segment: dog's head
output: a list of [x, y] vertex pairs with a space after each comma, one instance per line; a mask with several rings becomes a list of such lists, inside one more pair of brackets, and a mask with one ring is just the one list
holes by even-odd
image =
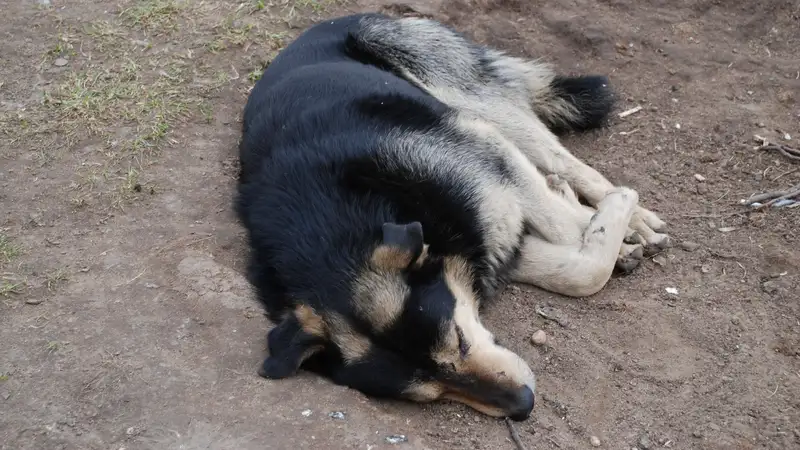
[[312, 308], [304, 304], [295, 308], [268, 335], [270, 353], [259, 372], [265, 378], [280, 378], [291, 376], [302, 366], [372, 396], [401, 398], [419, 402], [448, 399], [466, 404], [488, 415], [523, 420], [529, 416], [534, 404], [535, 378], [525, 361], [511, 351], [498, 344], [493, 335], [480, 322], [473, 275], [467, 262], [457, 257], [438, 257], [430, 254], [424, 243], [421, 224], [416, 222], [402, 225], [389, 223], [383, 225], [382, 237], [366, 256], [362, 271], [351, 278], [346, 308]]

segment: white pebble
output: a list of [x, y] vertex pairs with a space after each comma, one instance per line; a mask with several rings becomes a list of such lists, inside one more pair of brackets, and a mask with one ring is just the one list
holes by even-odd
[[531, 337], [531, 342], [535, 345], [544, 345], [547, 339], [547, 335], [546, 334], [543, 330], [536, 330]]
[[703, 175], [699, 174], [694, 174], [694, 178], [698, 181], [700, 182], [704, 182], [706, 179]]
[[312, 411], [309, 409], [305, 409], [307, 410], [303, 410], [301, 413], [303, 417], [308, 417], [312, 415]]
[[673, 287], [667, 287], [665, 289], [668, 294], [674, 295], [678, 295], [678, 289]]
[[597, 447], [601, 446], [601, 443], [600, 439], [596, 436], [591, 436], [590, 439], [590, 443], [593, 447]]

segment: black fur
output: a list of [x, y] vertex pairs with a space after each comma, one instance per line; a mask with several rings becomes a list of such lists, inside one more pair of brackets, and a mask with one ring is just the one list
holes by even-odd
[[574, 77], [556, 76], [550, 85], [555, 95], [562, 98], [575, 107], [579, 114], [566, 121], [562, 120], [554, 122], [544, 121], [552, 131], [559, 134], [563, 134], [570, 131], [580, 132], [603, 127], [607, 124], [609, 116], [615, 106], [615, 95], [610, 87], [608, 78], [604, 76], [586, 76]]

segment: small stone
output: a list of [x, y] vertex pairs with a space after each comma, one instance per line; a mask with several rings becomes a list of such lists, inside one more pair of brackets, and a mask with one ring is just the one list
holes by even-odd
[[327, 415], [332, 418], [338, 420], [344, 420], [345, 418], [345, 413], [341, 411], [333, 411], [335, 412], [331, 412]]
[[639, 448], [643, 450], [648, 450], [651, 448], [652, 444], [651, 440], [647, 434], [642, 434], [637, 442]]
[[591, 446], [596, 447], [597, 447], [601, 446], [601, 442], [599, 438], [596, 436], [591, 436], [590, 438], [590, 442]]
[[700, 248], [700, 244], [692, 241], [682, 241], [679, 245], [681, 249], [682, 249], [688, 252], [693, 252]]
[[150, 282], [146, 283], [145, 282], [145, 287], [150, 289], [154, 289], [159, 288], [159, 285], [152, 283], [148, 283]]
[[696, 187], [696, 192], [701, 195], [705, 195], [708, 191], [708, 189], [706, 185], [704, 184], [698, 184]]
[[765, 123], [761, 122], [757, 122], [759, 123], [756, 123], [756, 126], [760, 128], [764, 128], [766, 127]]
[[301, 415], [304, 417], [308, 417], [312, 415], [312, 411], [310, 409], [306, 409], [301, 412]]
[[3, 399], [5, 400], [9, 400], [9, 399], [11, 396], [12, 395], [8, 392], [4, 392], [2, 395]]
[[540, 346], [545, 344], [547, 339], [547, 337], [545, 331], [541, 330], [536, 330], [531, 337], [531, 342], [535, 345]]
[[56, 59], [55, 59], [53, 64], [58, 67], [62, 67], [67, 65], [68, 64], [68, 60], [64, 58], [58, 58]]
[[24, 302], [29, 305], [38, 305], [42, 303], [43, 301], [43, 299], [39, 298], [32, 298], [24, 300], [26, 301]]
[[390, 435], [385, 438], [385, 441], [390, 444], [394, 445], [396, 444], [408, 442], [407, 436], [403, 435]]
[[[681, 129], [681, 125], [678, 123], [676, 123], [675, 126], [675, 128], [679, 130]], [[673, 99], [676, 100], [677, 102], [677, 99]]]
[[130, 427], [126, 429], [126, 433], [128, 436], [132, 436], [137, 434], [139, 433], [139, 429], [136, 427]]
[[769, 280], [762, 283], [762, 291], [770, 295], [782, 294], [787, 291], [786, 287], [782, 281], [783, 280], [773, 279], [774, 280]]
[[730, 318], [730, 320], [733, 325], [739, 325], [740, 323], [740, 319], [738, 317], [734, 316]]
[[653, 257], [652, 259], [654, 263], [662, 267], [666, 266], [667, 262], [667, 258], [662, 254]]
[[694, 177], [697, 181], [702, 182], [706, 181], [706, 179], [703, 175], [699, 174], [694, 174]]

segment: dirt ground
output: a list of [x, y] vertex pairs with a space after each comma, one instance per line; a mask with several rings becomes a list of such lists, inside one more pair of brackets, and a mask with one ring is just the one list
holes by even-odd
[[[427, 405], [373, 400], [308, 374], [278, 382], [263, 380], [254, 372], [264, 355], [268, 326], [243, 277], [244, 236], [231, 211], [240, 115], [249, 88], [272, 56], [311, 21], [350, 11], [374, 10], [388, 5], [368, 0], [344, 4], [320, 0], [190, 1], [170, 0], [0, 0], [0, 378], [0, 449], [100, 449], [427, 448], [514, 449], [506, 424], [450, 402]], [[546, 58], [567, 73], [606, 73], [621, 95], [620, 111], [640, 105], [643, 110], [614, 122], [608, 130], [566, 138], [567, 146], [614, 181], [638, 188], [643, 203], [669, 222], [676, 247], [645, 262], [633, 275], [613, 279], [604, 291], [587, 300], [566, 299], [526, 286], [511, 287], [487, 311], [487, 325], [529, 361], [538, 376], [538, 402], [532, 418], [515, 426], [527, 449], [588, 449], [593, 435], [608, 449], [800, 449], [800, 208], [750, 212], [737, 202], [751, 194], [800, 184], [800, 165], [775, 152], [754, 149], [753, 134], [797, 147], [800, 133], [800, 2], [777, 0], [434, 0], [414, 2], [417, 9], [512, 54]], [[549, 336], [546, 346], [532, 346], [528, 337], [539, 328]], [[561, 322], [547, 321], [536, 312], [544, 307]], [[406, 442], [387, 444], [390, 435], [405, 435]]]

